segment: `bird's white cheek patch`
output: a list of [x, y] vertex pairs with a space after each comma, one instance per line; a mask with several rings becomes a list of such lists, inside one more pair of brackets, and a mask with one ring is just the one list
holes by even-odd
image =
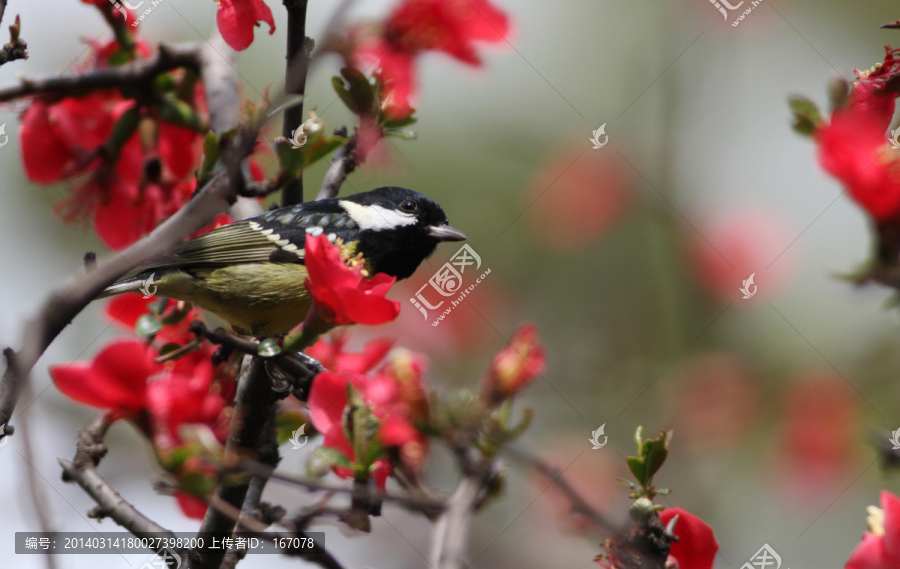
[[378, 205], [362, 205], [341, 199], [340, 203], [361, 230], [372, 230], [376, 231], [392, 229], [415, 224], [417, 220], [414, 214], [410, 214], [388, 209]]

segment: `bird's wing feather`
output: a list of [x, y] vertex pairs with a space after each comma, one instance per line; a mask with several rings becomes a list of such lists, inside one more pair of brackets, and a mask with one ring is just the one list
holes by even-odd
[[271, 262], [286, 262], [303, 263], [305, 239], [309, 229], [312, 234], [325, 233], [339, 237], [347, 244], [358, 237], [358, 227], [337, 205], [318, 202], [310, 202], [293, 208], [268, 212], [224, 226], [184, 243], [167, 256], [143, 268], [172, 268], [192, 266], [219, 266], [242, 263]]

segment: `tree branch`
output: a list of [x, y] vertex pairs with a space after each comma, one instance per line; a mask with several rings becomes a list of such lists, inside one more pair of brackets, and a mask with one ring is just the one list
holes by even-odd
[[625, 538], [625, 533], [615, 524], [595, 509], [574, 489], [562, 475], [562, 472], [550, 466], [537, 457], [526, 451], [511, 447], [505, 449], [504, 453], [511, 458], [539, 472], [544, 476], [563, 493], [570, 502], [572, 512], [577, 513], [585, 517], [610, 537]]
[[[305, 93], [306, 81], [311, 51], [313, 47], [311, 39], [306, 37], [306, 16], [308, 0], [282, 0], [288, 14], [287, 45], [287, 61], [285, 81], [285, 90], [287, 94], [295, 94], [303, 97]], [[302, 102], [285, 110], [282, 134], [285, 138], [291, 139], [293, 130], [298, 129], [304, 121], [303, 116], [304, 110]], [[303, 202], [303, 179], [301, 171], [296, 179], [282, 189], [281, 207], [285, 207]]]
[[[248, 355], [249, 363], [244, 365], [238, 385], [230, 433], [226, 445], [226, 455], [237, 457], [247, 450], [255, 451], [258, 447], [270, 409], [278, 399], [280, 395], [272, 390], [271, 383], [262, 360]], [[242, 481], [230, 485], [220, 482], [213, 496], [212, 503], [220, 501], [234, 508], [239, 512], [245, 500], [249, 486], [249, 481]], [[201, 525], [200, 532], [212, 532], [222, 534], [230, 534], [234, 529], [238, 514], [234, 516], [225, 515], [220, 508], [209, 508]], [[191, 567], [195, 569], [218, 569], [222, 562], [224, 553], [217, 551], [194, 550], [191, 555]]]
[[[340, 188], [348, 175], [354, 171], [358, 163], [358, 159], [356, 150], [357, 140], [355, 133], [350, 139], [348, 143], [337, 150], [333, 156], [332, 161], [316, 199], [324, 199], [336, 197], [339, 192]], [[339, 134], [336, 130], [335, 134]]]
[[466, 559], [468, 548], [468, 539], [475, 508], [485, 490], [490, 471], [486, 469], [481, 473], [472, 473], [464, 475], [453, 494], [449, 498], [445, 512], [438, 519], [434, 528], [430, 563], [434, 569], [465, 569], [470, 565]]
[[83, 74], [64, 76], [50, 76], [42, 78], [23, 78], [20, 84], [0, 89], [0, 102], [7, 102], [18, 98], [35, 95], [66, 97], [76, 96], [80, 93], [99, 89], [146, 83], [162, 73], [185, 67], [200, 71], [200, 59], [201, 49], [197, 43], [172, 45], [160, 43], [158, 54], [150, 58], [115, 67], [100, 69]]
[[200, 229], [211, 222], [215, 214], [219, 212], [241, 192], [244, 181], [239, 169], [240, 161], [252, 151], [260, 125], [244, 129], [236, 146], [226, 151], [223, 159], [226, 169], [217, 175], [182, 208], [147, 236], [89, 273], [78, 276], [66, 287], [51, 294], [35, 317], [26, 323], [21, 349], [16, 354], [8, 353], [8, 364], [0, 384], [0, 425], [7, 424], [12, 416], [23, 383], [40, 357], [49, 345], [75, 317], [105, 288], [138, 266], [166, 252], [181, 242], [184, 236]]
[[[62, 459], [57, 459], [64, 472], [63, 480], [69, 482], [75, 481], [89, 495], [95, 500], [99, 507], [91, 517], [108, 517], [137, 537], [149, 534], [164, 534], [168, 537], [174, 537], [174, 533], [159, 525], [142, 514], [116, 492], [96, 470], [96, 465], [106, 451], [103, 441], [108, 425], [101, 415], [90, 427], [79, 430], [79, 440], [76, 447], [76, 453], [72, 462]], [[153, 549], [159, 554], [163, 549]]]

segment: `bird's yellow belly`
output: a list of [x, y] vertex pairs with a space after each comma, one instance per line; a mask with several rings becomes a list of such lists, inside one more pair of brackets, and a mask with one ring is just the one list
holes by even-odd
[[285, 333], [303, 321], [311, 304], [311, 299], [303, 284], [308, 272], [303, 265], [287, 263], [267, 263], [263, 264], [244, 264], [194, 271], [195, 277], [182, 272], [171, 273], [163, 276], [158, 282], [159, 295], [188, 301], [219, 316], [230, 323], [237, 332], [263, 338], [279, 333]]

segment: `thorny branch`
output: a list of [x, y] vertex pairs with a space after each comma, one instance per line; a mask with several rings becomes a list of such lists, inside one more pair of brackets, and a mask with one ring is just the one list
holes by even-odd
[[[14, 25], [9, 26], [10, 32], [10, 42], [4, 45], [0, 49], [0, 65], [16, 60], [28, 58], [27, 47], [27, 43], [20, 38], [21, 24], [19, 16], [17, 14]], [[6, 0], [0, 0], [0, 21], [2, 21], [7, 4]]]

